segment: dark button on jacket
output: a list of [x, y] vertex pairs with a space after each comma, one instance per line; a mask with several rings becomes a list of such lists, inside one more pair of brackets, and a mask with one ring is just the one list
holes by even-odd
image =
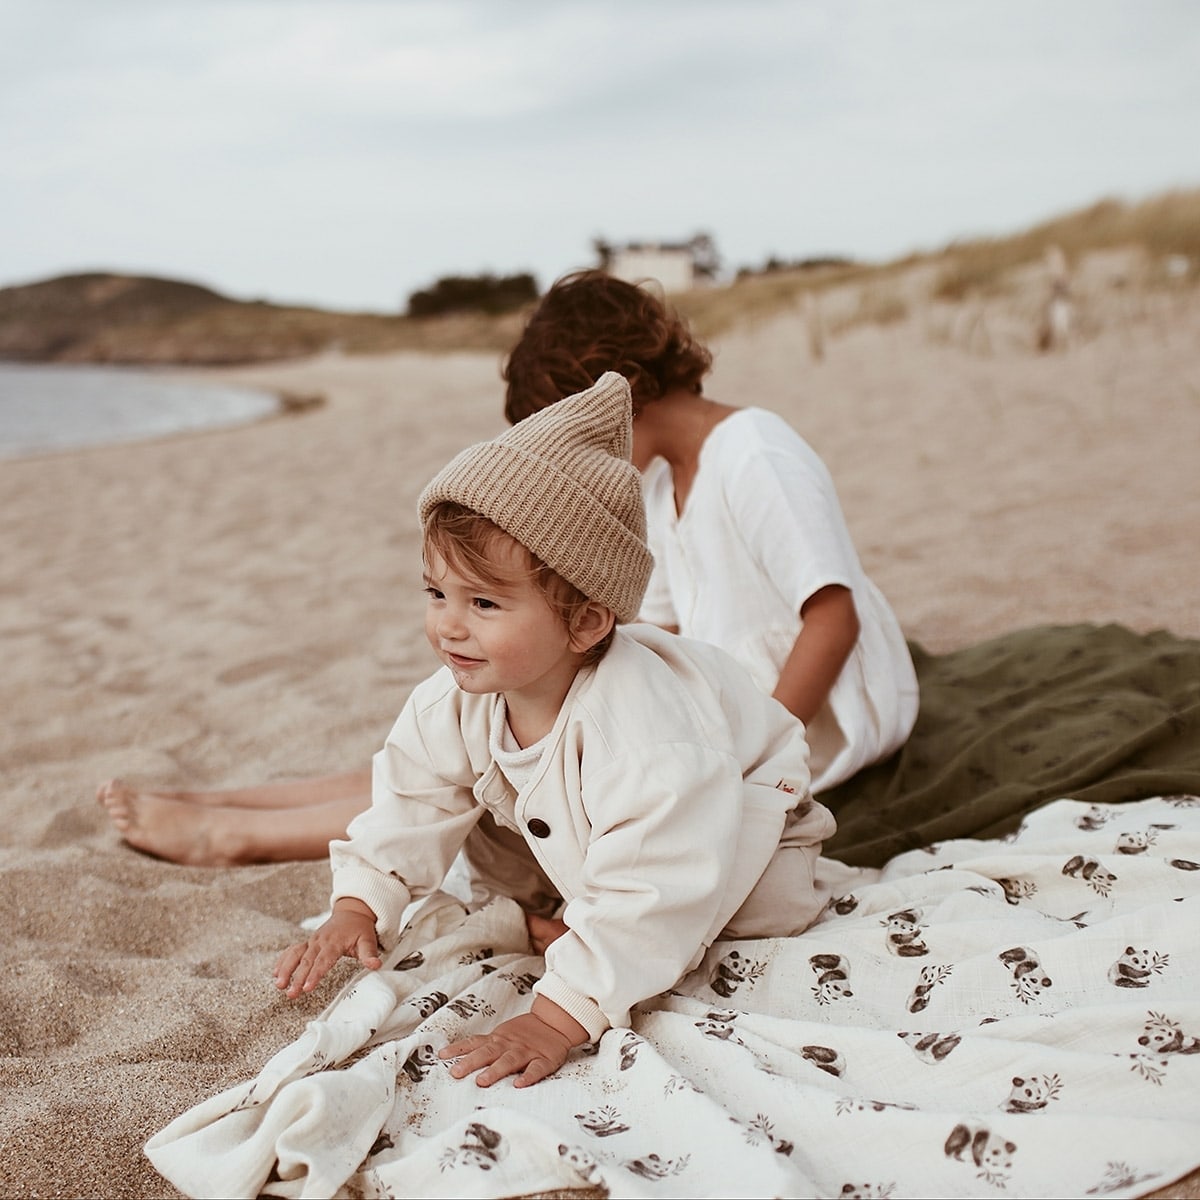
[[539, 818], [533, 818], [528, 823], [529, 832], [535, 837], [540, 839], [549, 836], [551, 831], [549, 825], [543, 820]]

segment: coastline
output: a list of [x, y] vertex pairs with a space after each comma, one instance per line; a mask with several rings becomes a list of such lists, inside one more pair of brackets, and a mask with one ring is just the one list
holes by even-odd
[[88, 364], [31, 363], [0, 361], [0, 461], [89, 449], [95, 446], [120, 444], [246, 424], [288, 411], [287, 398], [269, 390], [227, 384], [216, 385], [160, 367]]
[[[491, 353], [326, 355], [303, 361], [170, 372], [200, 381], [327, 396], [326, 404], [294, 418], [16, 460], [0, 466], [7, 569], [0, 593], [10, 717], [0, 735], [1, 899], [11, 936], [1, 952], [9, 984], [0, 1068], [0, 1190], [7, 1194], [160, 1196], [174, 1194], [140, 1153], [143, 1142], [189, 1106], [253, 1075], [321, 1009], [333, 990], [290, 1004], [272, 988], [267, 972], [301, 919], [324, 908], [329, 875], [323, 862], [227, 869], [180, 868], [132, 851], [117, 838], [91, 795], [112, 774], [165, 787], [219, 787], [365, 766], [411, 689], [434, 665], [424, 642], [415, 501], [427, 478], [461, 447], [502, 429], [499, 357]], [[865, 568], [892, 603], [908, 636], [937, 653], [1031, 624], [1093, 622], [1200, 637], [1200, 560], [1194, 540], [1200, 519], [1193, 450], [1200, 440], [1200, 307], [1194, 295], [1157, 320], [1110, 328], [1060, 354], [1040, 356], [996, 329], [987, 354], [931, 335], [921, 317], [849, 330], [813, 363], [798, 310], [721, 337], [708, 393], [732, 404], [771, 407], [793, 422], [829, 465]], [[1200, 1196], [1185, 1185], [1158, 1194]]]

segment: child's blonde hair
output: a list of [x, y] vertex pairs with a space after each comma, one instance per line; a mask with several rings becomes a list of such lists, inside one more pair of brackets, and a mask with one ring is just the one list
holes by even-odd
[[[567, 631], [573, 633], [590, 598], [544, 563], [526, 547], [487, 518], [456, 502], [442, 501], [434, 505], [425, 519], [422, 558], [428, 568], [431, 551], [453, 569], [487, 587], [501, 587], [526, 578], [537, 588], [550, 608], [562, 621]], [[614, 639], [611, 631], [583, 654], [583, 666], [600, 662]], [[501, 546], [517, 548], [517, 562], [525, 564], [515, 572], [500, 565], [501, 556], [497, 551]]]

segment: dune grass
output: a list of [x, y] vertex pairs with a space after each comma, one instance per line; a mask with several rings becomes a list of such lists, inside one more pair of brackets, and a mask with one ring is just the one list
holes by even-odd
[[1150, 280], [1163, 278], [1162, 264], [1168, 260], [1188, 261], [1173, 277], [1200, 278], [1200, 189], [1178, 190], [1132, 204], [1110, 198], [1013, 235], [954, 242], [935, 252], [911, 255], [895, 261], [746, 276], [726, 288], [697, 290], [671, 298], [702, 335], [711, 336], [745, 320], [759, 318], [796, 305], [808, 290], [820, 294], [847, 284], [861, 283], [858, 320], [884, 324], [905, 317], [909, 305], [888, 282], [911, 269], [926, 264], [938, 269], [931, 296], [949, 302], [1002, 291], [1014, 271], [1042, 260], [1049, 246], [1058, 245], [1071, 263], [1090, 252], [1127, 247], [1141, 249], [1160, 270], [1150, 272]]

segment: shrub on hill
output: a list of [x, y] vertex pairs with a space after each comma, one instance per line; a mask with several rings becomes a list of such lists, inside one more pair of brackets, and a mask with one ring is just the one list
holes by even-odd
[[502, 277], [486, 274], [474, 276], [449, 276], [441, 278], [430, 288], [413, 292], [408, 299], [408, 316], [418, 318], [457, 312], [481, 312], [494, 315], [513, 311], [536, 299], [538, 295], [537, 284], [532, 274], [522, 273]]

